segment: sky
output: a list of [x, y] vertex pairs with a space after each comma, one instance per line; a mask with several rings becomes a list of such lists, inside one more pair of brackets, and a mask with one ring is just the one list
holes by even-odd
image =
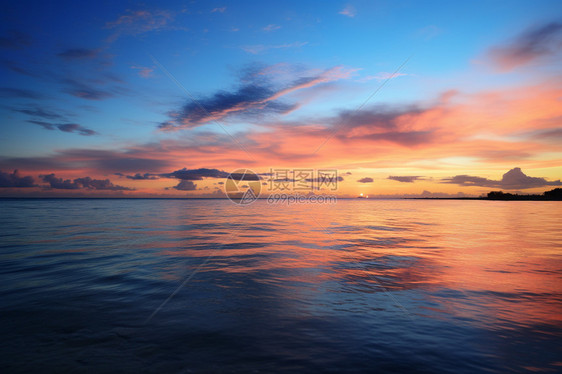
[[[261, 177], [262, 193], [294, 192], [296, 177], [306, 170], [312, 193], [354, 197], [362, 193], [375, 197], [414, 197], [479, 196], [495, 189], [515, 193], [539, 193], [562, 186], [562, 2], [558, 1], [390, 1], [262, 1], [55, 2], [17, 1], [4, 3], [0, 26], [0, 197], [224, 197], [225, 177], [238, 169], [249, 169]], [[337, 187], [316, 183], [323, 172], [337, 173]], [[292, 181], [281, 191], [278, 180]]]

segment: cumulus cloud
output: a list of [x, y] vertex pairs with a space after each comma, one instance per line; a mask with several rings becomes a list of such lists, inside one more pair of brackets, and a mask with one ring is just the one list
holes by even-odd
[[364, 178], [358, 180], [357, 182], [362, 183], [372, 183], [374, 181], [373, 178], [368, 177], [364, 177]]
[[197, 189], [197, 185], [193, 182], [189, 180], [181, 180], [177, 185], [173, 187], [174, 189], [184, 191], [193, 191]]
[[494, 47], [489, 51], [489, 55], [494, 63], [503, 71], [509, 71], [520, 66], [529, 64], [543, 58], [554, 56], [562, 51], [562, 22], [552, 22], [543, 24], [528, 30], [519, 35], [507, 45]]
[[389, 176], [387, 179], [393, 180], [405, 183], [412, 183], [417, 180], [421, 179], [421, 177], [419, 176]]
[[35, 187], [34, 179], [30, 176], [21, 176], [18, 171], [19, 170], [14, 170], [12, 174], [0, 171], [0, 188], [10, 188], [31, 187]]
[[481, 177], [465, 175], [458, 175], [451, 178], [446, 178], [441, 181], [441, 183], [445, 183], [456, 184], [462, 186], [472, 186], [496, 188], [511, 189], [511, 190], [520, 189], [525, 189], [549, 186], [561, 186], [562, 184], [561, 180], [553, 181], [548, 181], [544, 178], [526, 176], [520, 168], [516, 167], [504, 174], [501, 180], [497, 181]]
[[77, 178], [73, 180], [68, 179], [64, 180], [61, 178], [57, 178], [54, 173], [46, 175], [40, 175], [40, 177], [44, 182], [48, 183], [50, 188], [57, 189], [77, 190], [78, 189], [101, 190], [123, 191], [128, 190], [135, 190], [130, 188], [113, 184], [109, 179], [102, 180], [94, 179], [90, 177]]

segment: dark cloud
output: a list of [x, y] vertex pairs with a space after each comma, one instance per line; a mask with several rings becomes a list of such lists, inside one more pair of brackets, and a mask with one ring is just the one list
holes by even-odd
[[196, 184], [189, 180], [182, 180], [177, 184], [179, 185], [172, 187], [175, 189], [183, 191], [193, 191], [197, 189], [197, 188]]
[[73, 190], [78, 189], [101, 190], [124, 191], [134, 190], [123, 186], [115, 185], [108, 179], [103, 180], [93, 179], [90, 177], [77, 178], [73, 180], [68, 179], [64, 180], [61, 178], [57, 178], [54, 173], [46, 175], [40, 175], [43, 181], [49, 184], [50, 188], [57, 189], [64, 189]]
[[558, 53], [562, 50], [562, 22], [551, 22], [528, 30], [519, 35], [508, 45], [492, 48], [489, 53], [493, 61], [503, 70], [511, 70], [514, 68], [531, 63], [541, 58], [552, 56]]
[[48, 130], [55, 130], [55, 125], [52, 124], [44, 121], [32, 120], [28, 120], [27, 122], [38, 125]]
[[108, 91], [95, 88], [91, 85], [84, 82], [79, 82], [75, 80], [71, 79], [66, 79], [62, 82], [68, 87], [64, 91], [74, 96], [89, 100], [101, 100], [112, 97], [115, 95]]
[[14, 170], [11, 174], [0, 171], [0, 188], [9, 188], [14, 187], [12, 188], [27, 187], [35, 187], [34, 179], [30, 176], [21, 176], [18, 171], [19, 170]]
[[21, 63], [18, 63], [14, 61], [6, 60], [2, 60], [1, 62], [0, 60], [0, 65], [7, 69], [20, 74], [32, 77], [36, 77], [37, 75], [23, 67]]
[[356, 182], [363, 183], [372, 183], [374, 181], [373, 178], [367, 177], [365, 177], [361, 179]]
[[224, 171], [221, 171], [217, 169], [209, 169], [205, 168], [195, 169], [188, 169], [184, 168], [170, 173], [160, 174], [161, 177], [170, 178], [175, 178], [185, 180], [201, 180], [204, 178], [224, 178], [228, 177], [229, 173]]
[[15, 112], [23, 113], [24, 114], [35, 117], [39, 117], [45, 119], [53, 119], [53, 120], [65, 118], [63, 116], [59, 114], [38, 106], [35, 107], [23, 108], [19, 108], [11, 109]]
[[456, 184], [462, 186], [472, 186], [509, 189], [525, 189], [549, 186], [561, 186], [562, 184], [560, 180], [549, 182], [545, 178], [531, 177], [528, 176], [523, 173], [520, 168], [514, 168], [504, 174], [501, 180], [497, 181], [481, 177], [465, 175], [458, 175], [451, 178], [446, 178], [441, 181], [441, 183], [445, 183]]
[[292, 92], [324, 83], [337, 80], [349, 74], [340, 67], [333, 68], [310, 76], [297, 76], [307, 74], [303, 72], [293, 71], [292, 81], [284, 84], [274, 80], [275, 74], [267, 67], [253, 65], [243, 69], [240, 73], [238, 87], [230, 91], [221, 90], [209, 96], [191, 100], [177, 110], [170, 112], [170, 119], [160, 124], [159, 128], [166, 130], [174, 130], [182, 128], [192, 128], [210, 122], [233, 116], [243, 116], [247, 119], [261, 119], [268, 114], [281, 114], [289, 112], [298, 107], [298, 104], [289, 104], [279, 100], [284, 96]]
[[96, 135], [97, 133], [94, 131], [90, 129], [85, 128], [80, 125], [76, 124], [58, 124], [60, 125], [56, 125], [58, 129], [64, 132], [69, 132], [73, 133], [75, 132], [81, 135], [86, 136]]
[[154, 180], [159, 179], [158, 175], [154, 174], [147, 173], [141, 174], [142, 173], [137, 173], [134, 175], [126, 175], [122, 173], [115, 173], [115, 175], [128, 178], [128, 179], [137, 180]]
[[4, 35], [0, 36], [0, 48], [11, 49], [21, 49], [29, 46], [33, 43], [31, 36], [23, 32], [16, 30], [8, 30]]
[[36, 99], [40, 99], [44, 97], [40, 94], [30, 90], [16, 88], [6, 87], [0, 87], [0, 97], [7, 98], [13, 98]]
[[95, 135], [98, 133], [93, 130], [89, 129], [77, 124], [54, 124], [43, 121], [32, 120], [28, 120], [29, 123], [35, 124], [40, 126], [46, 129], [51, 130], [59, 129], [60, 131], [72, 133], [76, 133], [80, 135], [87, 136]]
[[67, 60], [82, 59], [89, 59], [94, 58], [98, 55], [98, 50], [94, 49], [78, 48], [71, 48], [61, 52], [57, 54], [57, 56]]
[[406, 183], [412, 183], [417, 180], [420, 180], [421, 177], [419, 176], [389, 176], [387, 179], [393, 180]]
[[237, 114], [255, 115], [261, 113], [283, 113], [292, 109], [293, 105], [284, 104], [279, 102], [267, 102], [276, 93], [270, 88], [254, 84], [248, 84], [241, 87], [234, 92], [220, 91], [209, 97], [198, 99], [198, 102], [190, 102], [184, 105], [177, 114], [172, 115], [172, 119], [163, 123], [159, 126], [163, 130], [181, 128], [192, 128], [213, 120], [219, 120], [227, 116]]
[[413, 123], [426, 112], [435, 108], [424, 109], [411, 105], [398, 108], [393, 108], [385, 106], [375, 106], [370, 108], [357, 111], [350, 111], [346, 110], [341, 112], [335, 117], [327, 120], [332, 124], [332, 128], [327, 130], [330, 136], [333, 135], [342, 141], [359, 139], [364, 139], [376, 141], [386, 141], [405, 146], [415, 146], [432, 142], [437, 135], [435, 129], [430, 129], [423, 131], [413, 131], [405, 127], [403, 119], [408, 119], [407, 123]]

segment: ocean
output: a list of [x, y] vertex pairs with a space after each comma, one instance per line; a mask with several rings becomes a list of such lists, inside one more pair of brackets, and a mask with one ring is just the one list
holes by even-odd
[[227, 200], [145, 199], [0, 199], [0, 365], [2, 372], [309, 373], [457, 373], [562, 372], [562, 207], [561, 202], [448, 200], [339, 200], [334, 204], [269, 204], [264, 199], [242, 207]]

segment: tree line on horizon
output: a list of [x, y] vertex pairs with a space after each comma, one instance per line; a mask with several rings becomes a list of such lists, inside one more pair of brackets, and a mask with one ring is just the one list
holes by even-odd
[[492, 191], [488, 193], [486, 198], [490, 200], [523, 200], [562, 201], [562, 188], [556, 188], [550, 191], [546, 191], [542, 194], [526, 195], [522, 195], [509, 193], [505, 193], [502, 191]]

